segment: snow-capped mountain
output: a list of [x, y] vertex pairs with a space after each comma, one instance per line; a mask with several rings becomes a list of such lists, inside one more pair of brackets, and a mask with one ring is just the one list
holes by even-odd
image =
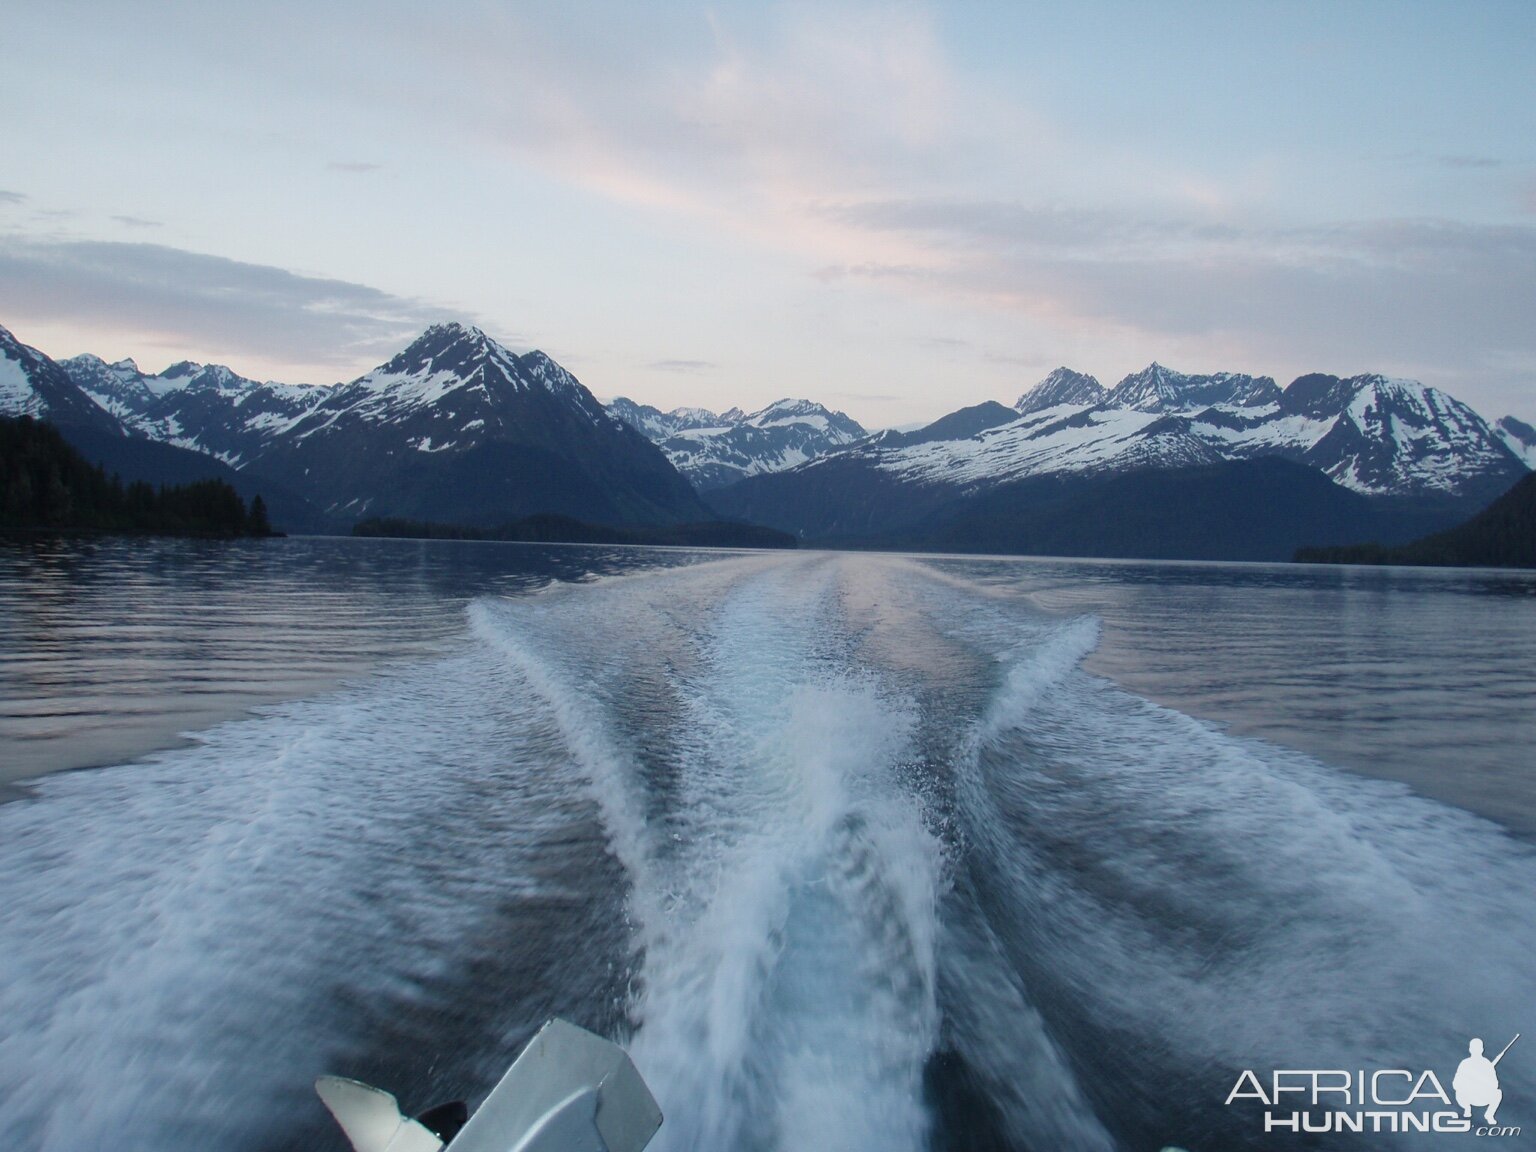
[[157, 375], [144, 374], [131, 360], [109, 364], [94, 356], [79, 356], [61, 365], [0, 331], [0, 414], [31, 413], [97, 436], [109, 435], [125, 443], [190, 449], [240, 470], [238, 475], [295, 493], [340, 524], [370, 514], [491, 526], [542, 512], [602, 523], [671, 523], [711, 519], [689, 484], [645, 437], [607, 411], [578, 380], [541, 352], [514, 354], [472, 326], [435, 325], [388, 363], [347, 384], [325, 387], [258, 383], [222, 367], [182, 362]]
[[1189, 470], [1272, 456], [1314, 468], [1354, 494], [1469, 512], [1506, 490], [1528, 467], [1505, 440], [1519, 437], [1513, 425], [1496, 432], [1473, 409], [1432, 387], [1379, 376], [1303, 376], [1282, 391], [1271, 378], [1229, 373], [1194, 377], [1154, 364], [1104, 392], [1092, 378], [1060, 368], [1020, 398], [1013, 420], [997, 405], [981, 405], [949, 415], [916, 433], [882, 435], [775, 475], [754, 477], [709, 497], [723, 512], [804, 534], [877, 534], [917, 523], [925, 516], [957, 514], [960, 503], [1036, 478], [1105, 478], [1140, 472]]
[[680, 407], [666, 412], [649, 405], [642, 404], [621, 396], [606, 404], [609, 413], [623, 420], [657, 443], [681, 431], [694, 429], [723, 427], [740, 419], [742, 414], [739, 409], [731, 409], [728, 413], [718, 414], [707, 409], [695, 407]]
[[804, 399], [782, 399], [750, 415], [735, 407], [719, 415], [700, 408], [678, 408], [667, 413], [620, 396], [607, 407], [611, 413], [642, 432], [665, 452], [672, 463], [702, 491], [722, 487], [748, 476], [781, 471], [866, 438], [867, 432], [849, 416]]
[[223, 366], [181, 362], [156, 375], [144, 374], [131, 359], [109, 364], [88, 353], [59, 362], [62, 370], [104, 409], [116, 417], [134, 434], [212, 455], [237, 468], [260, 453], [330, 392], [329, 387], [253, 381]]
[[56, 362], [59, 366], [78, 387], [86, 391], [101, 407], [126, 424], [132, 423], [157, 400], [157, 395], [148, 385], [146, 376], [131, 358], [109, 364], [94, 355], [86, 354]]
[[1371, 495], [1440, 495], [1471, 498], [1480, 504], [1505, 491], [1526, 469], [1487, 422], [1467, 405], [1441, 391], [1412, 381], [1371, 374], [1344, 379], [1323, 375], [1298, 377], [1286, 390], [1269, 430], [1247, 436], [1243, 454], [1253, 455], [1274, 443], [1275, 454], [1290, 456], [1318, 468], [1345, 487]]
[[1174, 371], [1154, 362], [1146, 368], [1121, 380], [1106, 399], [1111, 406], [1158, 413], [1186, 413], [1212, 406], [1252, 408], [1279, 403], [1282, 393], [1272, 378], [1222, 372], [1211, 375], [1192, 375]]
[[122, 435], [126, 432], [117, 420], [78, 388], [58, 364], [41, 352], [21, 343], [8, 331], [0, 326], [0, 415], [13, 416], [24, 414], [51, 421], [63, 427], [82, 427], [106, 434]]
[[[1270, 378], [1227, 373], [1210, 376], [1186, 376], [1155, 364], [1124, 379], [1098, 403], [1026, 407], [1018, 419], [968, 436], [870, 452], [871, 465], [915, 482], [977, 488], [1035, 475], [1184, 467], [1272, 454], [1317, 467], [1339, 484], [1366, 495], [1490, 498], [1515, 481], [1523, 466], [1498, 435], [1474, 410], [1440, 391], [1415, 382], [1368, 375], [1345, 379], [1323, 375], [1302, 376], [1282, 392]], [[1054, 373], [1023, 400], [1027, 400], [1053, 385]]]
[[[55, 424], [75, 449], [110, 474], [154, 484], [184, 484], [207, 479], [225, 480], [247, 501], [260, 494], [281, 527], [294, 530], [332, 530], [339, 526], [324, 519], [310, 501], [280, 482], [243, 473], [211, 454], [179, 446], [169, 437], [155, 436], [165, 425], [143, 419], [143, 413], [157, 402], [161, 379], [144, 375], [130, 360], [108, 365], [93, 357], [81, 357], [65, 365], [19, 343], [11, 334], [0, 327], [0, 415], [31, 414]], [[82, 387], [76, 377], [87, 377], [89, 389]]]
[[542, 352], [513, 353], [476, 328], [459, 324], [435, 325], [389, 362], [351, 382], [331, 388], [287, 423], [245, 465], [253, 470], [283, 477], [316, 495], [334, 515], [386, 515], [491, 525], [537, 513], [557, 513], [600, 523], [661, 523], [710, 518], [688, 484], [646, 438], [608, 412], [576, 378]]
[[1095, 377], [1059, 366], [1017, 400], [1014, 407], [1021, 414], [1064, 405], [1093, 405], [1103, 402], [1107, 396], [1107, 392]]
[[[1226, 466], [1274, 457], [1323, 474], [1354, 499], [1377, 500], [1417, 514], [1465, 515], [1508, 488], [1536, 459], [1536, 429], [1509, 416], [1492, 427], [1467, 405], [1421, 383], [1378, 376], [1301, 376], [1282, 391], [1270, 377], [1230, 373], [1191, 376], [1154, 363], [1106, 390], [1092, 377], [1060, 367], [1020, 397], [1013, 409], [991, 401], [958, 410], [917, 431], [869, 436], [853, 419], [807, 400], [782, 400], [757, 412], [657, 409], [621, 398], [605, 408], [570, 374], [541, 352], [513, 353], [473, 327], [436, 325], [387, 363], [347, 384], [315, 388], [249, 380], [223, 367], [184, 362], [156, 375], [86, 355], [58, 364], [0, 329], [0, 413], [31, 412], [95, 439], [99, 459], [144, 459], [141, 449], [192, 449], [237, 468], [241, 477], [293, 495], [296, 507], [344, 521], [372, 514], [490, 525], [545, 511], [603, 523], [662, 523], [711, 518], [685, 475], [725, 514], [807, 535], [876, 536], [948, 517], [977, 540], [978, 523], [1008, 510], [1012, 493], [1038, 481], [1074, 486], [1149, 472], [1199, 474], [1220, 493]], [[1290, 491], [1298, 472], [1242, 473], [1241, 484]]]
[[316, 439], [326, 441], [358, 429], [391, 427], [405, 446], [424, 454], [471, 447], [490, 438], [525, 436], [534, 410], [586, 426], [611, 424], [605, 411], [576, 379], [542, 353], [514, 354], [472, 326], [436, 324], [390, 361], [354, 381], [329, 389], [286, 430], [284, 439], [296, 443]]

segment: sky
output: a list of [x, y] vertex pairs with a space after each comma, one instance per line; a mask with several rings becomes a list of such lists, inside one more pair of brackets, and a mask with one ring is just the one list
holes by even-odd
[[916, 423], [989, 398], [1008, 403], [1059, 364], [1114, 381], [1154, 361], [1188, 372], [1384, 374], [1416, 378], [1466, 400], [1486, 416], [1536, 417], [1536, 8], [1530, 2], [1032, 3], [437, 3], [197, 4], [0, 0], [0, 324], [55, 358], [88, 351], [156, 371], [179, 359], [223, 363], [248, 376], [318, 384], [356, 378], [441, 319], [467, 320], [517, 350], [542, 347], [601, 397], [750, 410], [787, 395], [817, 399], [873, 427]]

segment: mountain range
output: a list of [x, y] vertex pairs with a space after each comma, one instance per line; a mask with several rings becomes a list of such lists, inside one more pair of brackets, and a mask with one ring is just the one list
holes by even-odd
[[726, 486], [747, 477], [781, 471], [867, 438], [868, 432], [849, 416], [806, 399], [782, 399], [750, 415], [735, 407], [719, 415], [701, 408], [680, 408], [667, 412], [620, 397], [609, 404], [609, 410], [654, 441], [701, 492]]
[[[1369, 374], [1345, 379], [1318, 374], [1300, 377], [1283, 390], [1269, 377], [1236, 374], [1188, 375], [1155, 363], [1107, 389], [1092, 377], [1061, 367], [1021, 396], [1011, 408], [995, 402], [962, 409], [912, 433], [885, 433], [781, 472], [751, 477], [708, 497], [721, 512], [818, 540], [936, 548], [956, 544], [955, 524], [972, 523], [963, 539], [970, 547], [1045, 550], [1050, 546], [1016, 530], [1043, 509], [1068, 498], [1080, 519], [1120, 522], [1125, 500], [1112, 500], [1105, 483], [1127, 476], [1154, 478], [1180, 472], [1218, 488], [1257, 476], [1231, 465], [1273, 457], [1304, 469], [1290, 473], [1299, 485], [1306, 471], [1320, 473], [1344, 493], [1361, 498], [1314, 525], [1294, 524], [1300, 539], [1272, 539], [1244, 558], [1282, 558], [1301, 544], [1371, 538], [1366, 531], [1404, 539], [1457, 521], [1509, 488], [1531, 465], [1522, 423], [1508, 418], [1495, 428], [1464, 403], [1416, 382]], [[1264, 477], [1272, 502], [1308, 505], [1318, 493], [1274, 491], [1277, 472]], [[1105, 528], [1106, 547], [1136, 547], [1135, 555], [1165, 554]]]
[[649, 440], [606, 410], [578, 380], [541, 352], [514, 354], [471, 325], [434, 325], [387, 363], [350, 382], [327, 387], [254, 382], [220, 366], [179, 363], [156, 375], [145, 374], [131, 360], [110, 364], [90, 355], [56, 363], [0, 330], [0, 348], [12, 386], [0, 394], [4, 410], [44, 415], [58, 424], [91, 456], [131, 472], [138, 461], [122, 459], [126, 448], [182, 449], [234, 470], [246, 483], [274, 490], [273, 513], [304, 529], [343, 528], [362, 517], [388, 516], [489, 527], [535, 514], [554, 514], [599, 524], [672, 524], [712, 519], [692, 487]]
[[184, 482], [195, 471], [232, 479], [244, 496], [263, 490], [279, 525], [302, 531], [344, 529], [365, 516], [487, 527], [548, 513], [600, 525], [667, 525], [724, 518], [774, 527], [809, 541], [859, 545], [1117, 555], [1207, 555], [1286, 559], [1297, 546], [1371, 539], [1394, 542], [1444, 528], [1488, 503], [1536, 465], [1536, 429], [1511, 415], [1491, 424], [1465, 404], [1432, 387], [1377, 375], [1300, 377], [1283, 389], [1267, 376], [1185, 374], [1155, 363], [1107, 388], [1090, 375], [1059, 367], [1009, 405], [993, 401], [958, 409], [917, 430], [870, 433], [849, 416], [807, 399], [783, 399], [754, 412], [656, 408], [621, 397], [606, 406], [543, 352], [513, 353], [471, 325], [434, 325], [388, 362], [348, 383], [322, 387], [254, 381], [221, 366], [181, 362], [157, 374], [86, 355], [56, 362], [0, 329], [0, 413], [30, 412], [56, 422], [87, 455], [127, 474]]

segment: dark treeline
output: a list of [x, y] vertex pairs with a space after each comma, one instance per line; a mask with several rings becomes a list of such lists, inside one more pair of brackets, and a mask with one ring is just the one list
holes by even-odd
[[1371, 543], [1349, 546], [1299, 549], [1295, 558], [1298, 562], [1354, 564], [1376, 564], [1472, 567], [1482, 566], [1536, 568], [1536, 473], [1529, 473], [1479, 514], [1455, 527], [1394, 548]]
[[626, 544], [739, 548], [796, 548], [797, 542], [793, 535], [760, 526], [727, 522], [708, 522], [670, 525], [621, 527], [591, 524], [560, 515], [542, 514], [528, 517], [490, 529], [386, 517], [361, 520], [352, 529], [353, 536], [434, 539], [481, 540], [551, 543]]
[[154, 486], [141, 481], [127, 483], [92, 464], [69, 445], [55, 428], [28, 416], [0, 418], [0, 529], [55, 530], [232, 537], [273, 535], [262, 497], [254, 497], [249, 508], [229, 484], [216, 478], [174, 486]]

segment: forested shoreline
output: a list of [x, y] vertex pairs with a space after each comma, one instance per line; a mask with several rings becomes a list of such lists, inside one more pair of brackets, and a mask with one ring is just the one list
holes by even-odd
[[1530, 568], [1536, 567], [1536, 473], [1528, 473], [1486, 508], [1467, 521], [1452, 528], [1396, 547], [1384, 547], [1378, 543], [1298, 549], [1295, 558], [1298, 562], [1344, 564], [1476, 567], [1480, 566]]
[[216, 537], [262, 537], [274, 535], [262, 496], [254, 496], [249, 506], [227, 482], [215, 478], [178, 485], [154, 485], [141, 481], [126, 481], [93, 464], [68, 444], [55, 427], [28, 416], [0, 418], [0, 530], [8, 532], [68, 531], [122, 534], [173, 535]]

